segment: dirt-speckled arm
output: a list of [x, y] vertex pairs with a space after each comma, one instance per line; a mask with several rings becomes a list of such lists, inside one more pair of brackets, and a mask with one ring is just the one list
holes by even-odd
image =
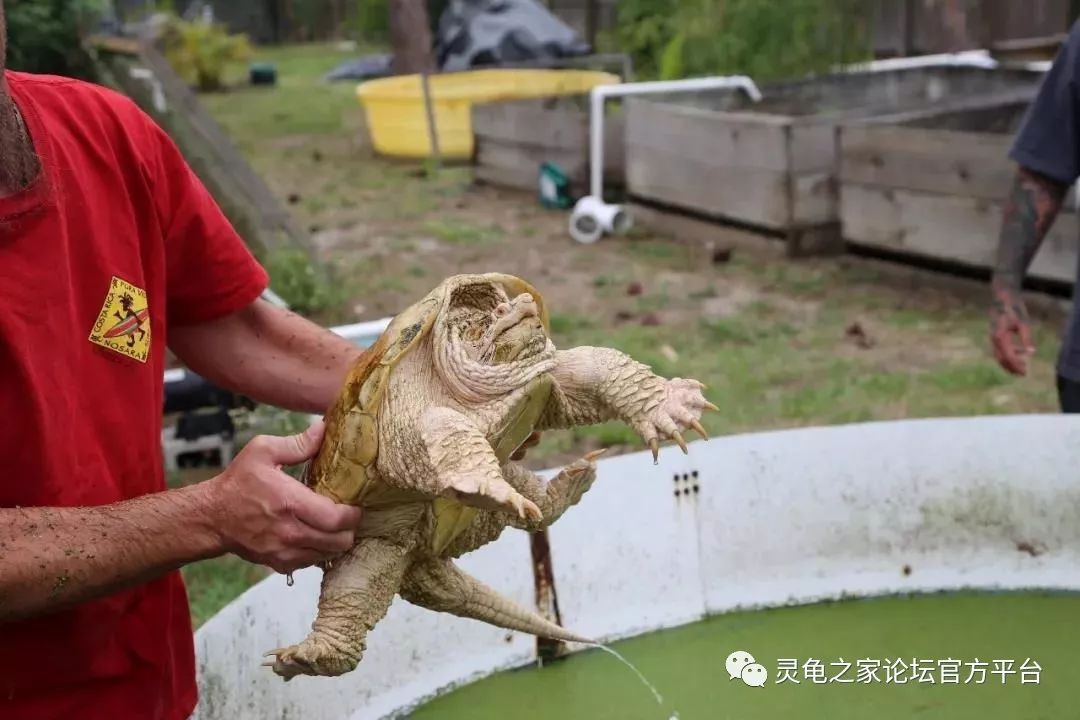
[[548, 406], [538, 425], [540, 430], [563, 429], [578, 426], [595, 424], [617, 419], [632, 423], [638, 418], [648, 415], [664, 401], [666, 380], [657, 375], [646, 365], [615, 349], [584, 346], [557, 353], [557, 365], [552, 373], [557, 383]]

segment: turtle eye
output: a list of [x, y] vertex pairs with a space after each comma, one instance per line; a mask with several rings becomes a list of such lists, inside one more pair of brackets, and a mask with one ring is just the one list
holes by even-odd
[[500, 318], [506, 316], [510, 312], [511, 308], [510, 304], [504, 302], [497, 305], [494, 310], [494, 314], [496, 318]]

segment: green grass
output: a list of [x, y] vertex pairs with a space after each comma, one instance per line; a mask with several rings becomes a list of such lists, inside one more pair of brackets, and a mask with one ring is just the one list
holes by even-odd
[[196, 628], [200, 626], [248, 588], [268, 575], [269, 571], [261, 566], [249, 563], [233, 555], [226, 555], [221, 557], [192, 564], [181, 569], [187, 587], [193, 622]]
[[495, 241], [500, 238], [502, 234], [499, 230], [451, 220], [431, 220], [424, 224], [423, 229], [442, 242], [458, 245], [484, 245]]
[[[251, 61], [275, 63], [278, 74], [277, 87], [242, 87], [226, 92], [202, 95], [206, 107], [244, 149], [258, 150], [257, 141], [286, 135], [334, 133], [344, 129], [343, 118], [361, 111], [355, 95], [356, 83], [348, 81], [329, 83], [320, 80], [324, 74], [355, 54], [338, 51], [332, 43], [275, 47], [259, 47]], [[355, 52], [366, 52], [371, 49], [362, 48]]]

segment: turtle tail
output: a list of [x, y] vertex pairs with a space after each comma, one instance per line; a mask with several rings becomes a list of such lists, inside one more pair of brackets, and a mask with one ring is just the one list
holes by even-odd
[[500, 594], [490, 587], [462, 571], [449, 560], [433, 558], [414, 563], [407, 571], [400, 590], [401, 596], [410, 603], [435, 611], [477, 620], [503, 628], [527, 633], [544, 638], [595, 645], [595, 641], [574, 634]]

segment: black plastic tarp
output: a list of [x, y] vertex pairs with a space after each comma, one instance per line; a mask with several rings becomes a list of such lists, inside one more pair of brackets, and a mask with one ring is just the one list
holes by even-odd
[[[436, 65], [443, 71], [459, 71], [482, 67], [493, 67], [525, 63], [543, 65], [544, 61], [588, 55], [592, 49], [572, 28], [555, 16], [537, 0], [447, 0], [433, 34]], [[327, 80], [361, 80], [390, 75], [390, 55], [372, 55], [346, 61], [327, 74]]]

